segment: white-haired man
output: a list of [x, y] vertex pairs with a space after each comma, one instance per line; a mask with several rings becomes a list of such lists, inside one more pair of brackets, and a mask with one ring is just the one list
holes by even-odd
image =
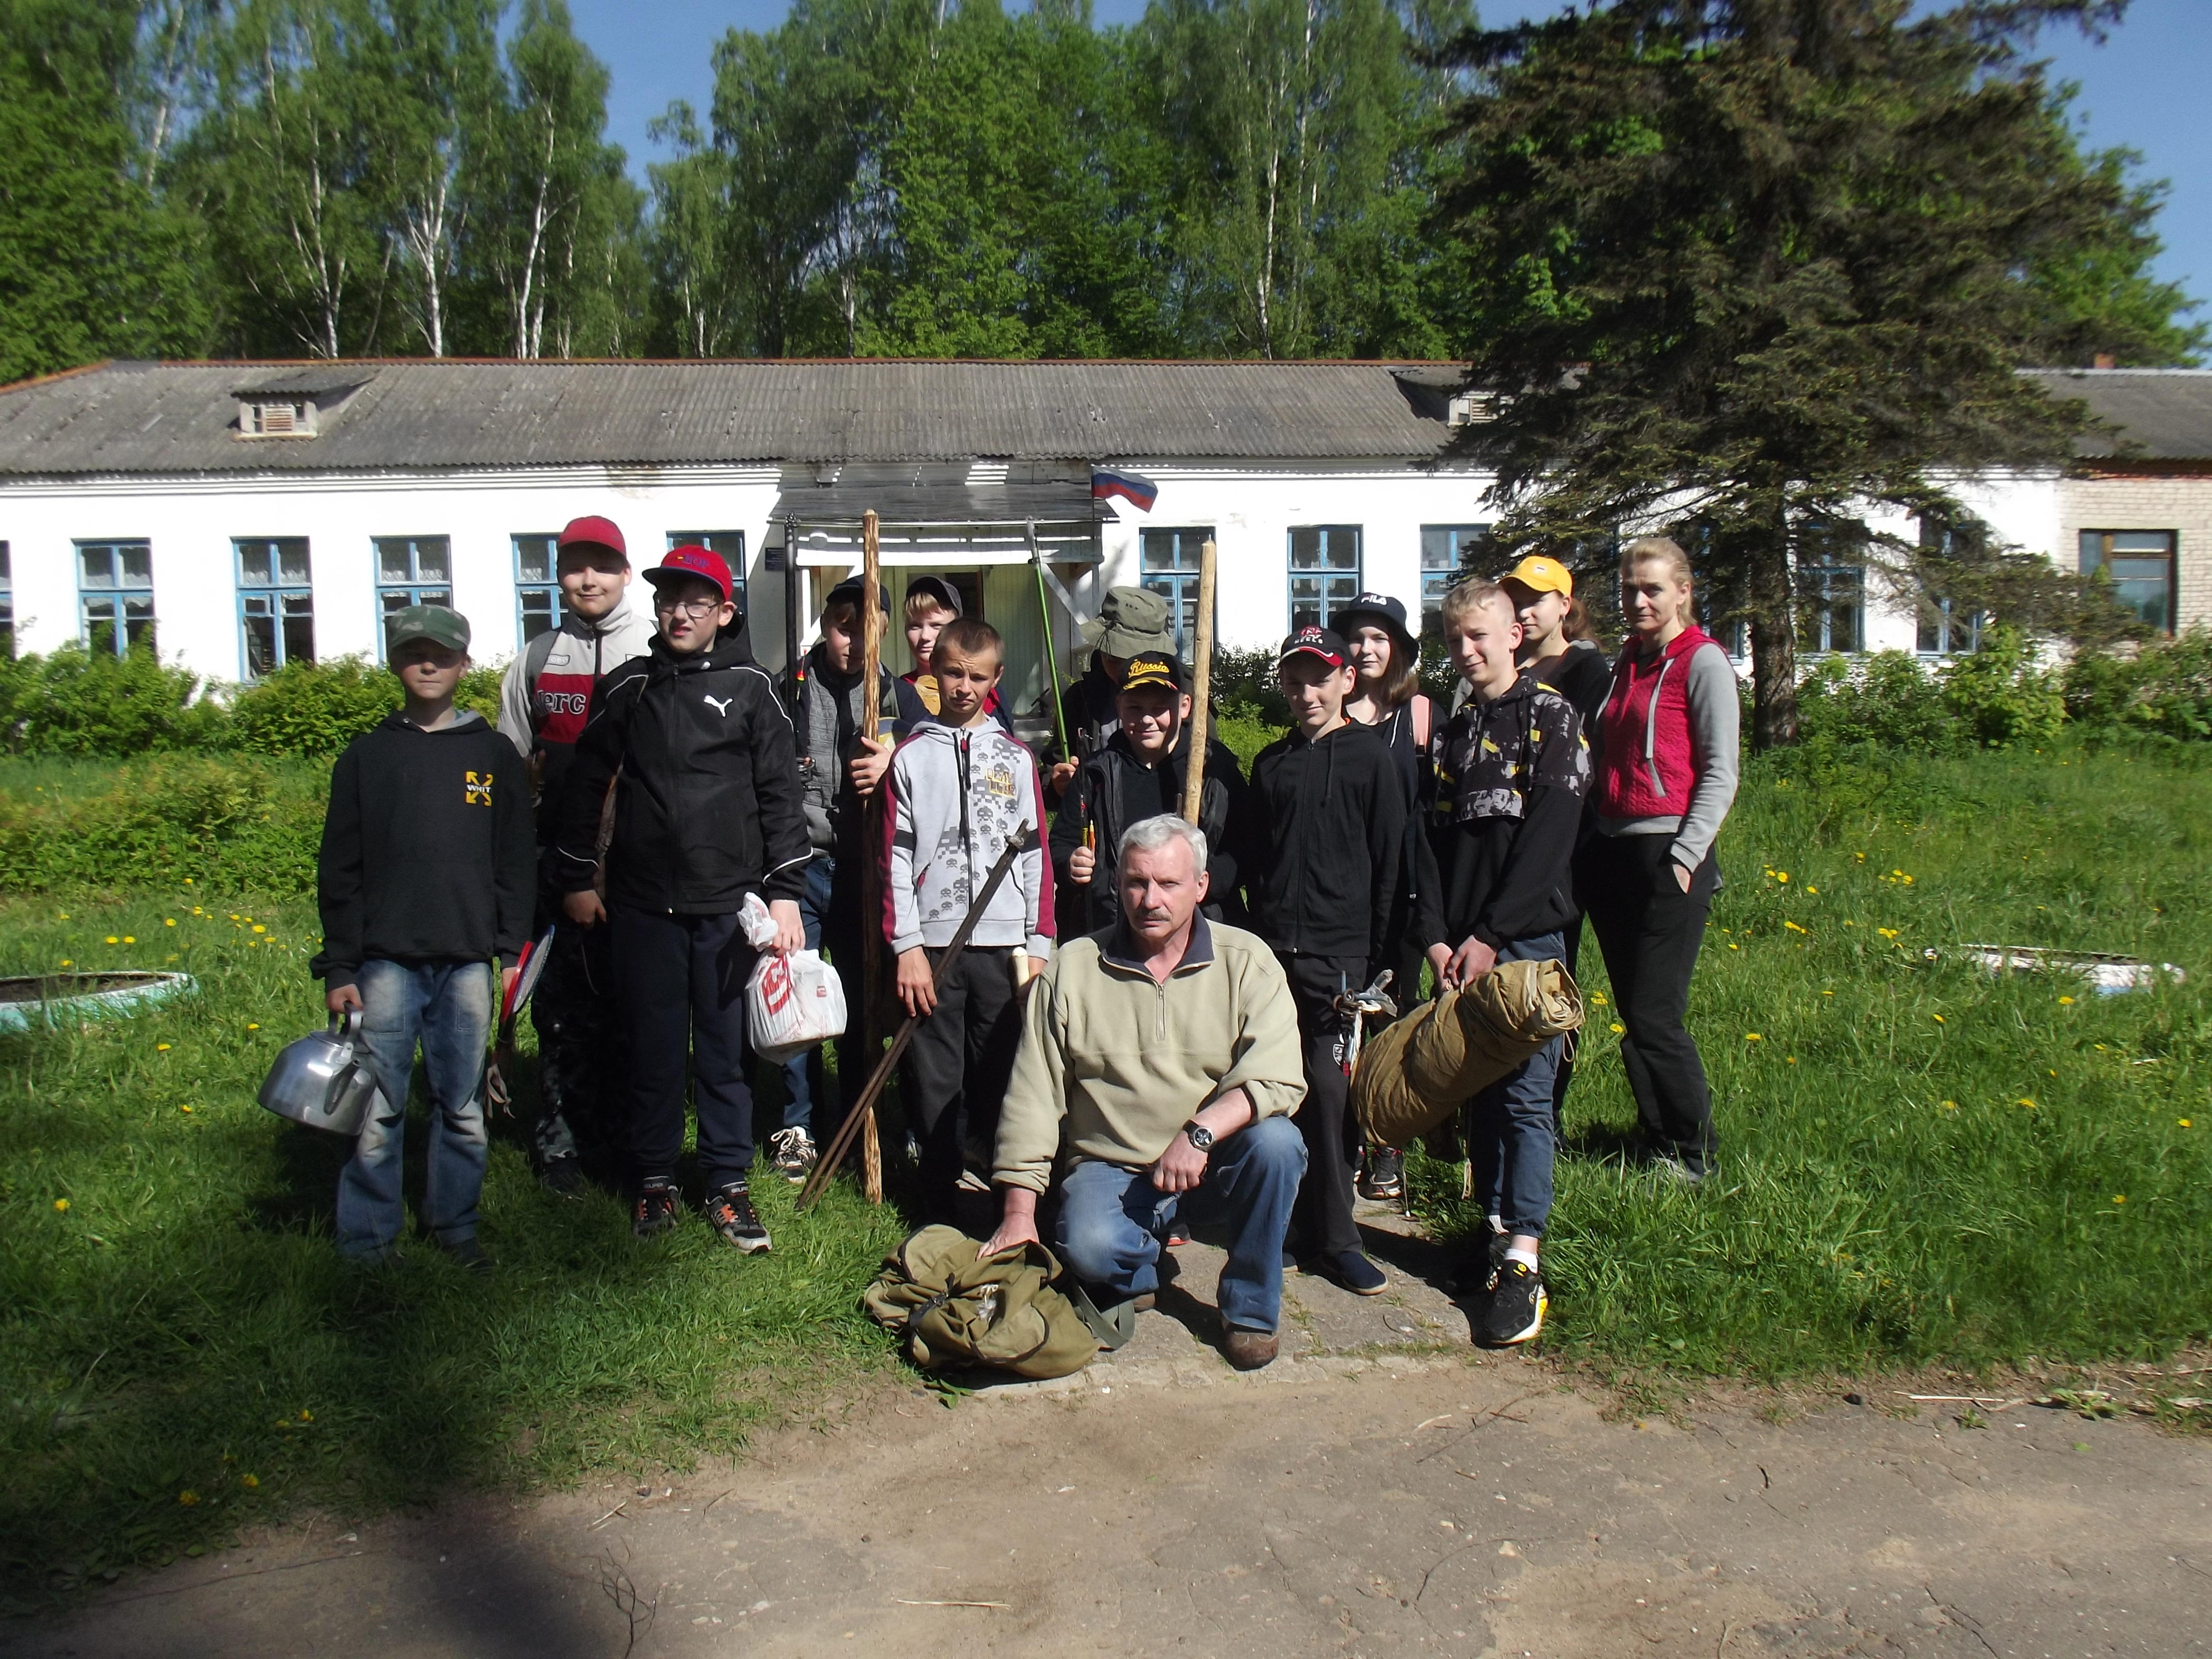
[[1263, 1367], [1277, 1356], [1284, 1237], [1307, 1159], [1303, 1139], [1290, 1118], [1306, 1092], [1296, 1008], [1274, 953], [1255, 934], [1206, 921], [1198, 912], [1207, 891], [1206, 836], [1180, 817], [1160, 815], [1129, 827], [1115, 851], [1122, 919], [1115, 928], [1066, 943], [1030, 994], [1020, 1048], [1000, 1119], [994, 1175], [1004, 1212], [987, 1252], [1037, 1239], [1036, 1206], [1057, 1172], [1060, 1189], [1054, 1243], [1079, 1284], [1079, 1304], [1108, 1346], [1120, 1346], [1157, 1287], [1162, 1237], [1175, 1219], [1224, 1228], [1230, 1247], [1218, 1294], [1227, 1358], [1240, 1370]]

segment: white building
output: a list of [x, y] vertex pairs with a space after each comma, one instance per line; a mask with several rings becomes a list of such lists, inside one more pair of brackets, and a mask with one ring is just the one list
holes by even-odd
[[[1211, 536], [1221, 554], [1217, 628], [1227, 646], [1263, 646], [1366, 587], [1429, 609], [1488, 520], [1482, 471], [1429, 465], [1452, 430], [1458, 370], [1448, 364], [793, 362], [572, 363], [415, 361], [291, 364], [105, 364], [0, 391], [0, 594], [18, 651], [46, 651], [70, 640], [111, 650], [149, 635], [163, 656], [219, 681], [249, 678], [295, 655], [379, 654], [382, 613], [421, 599], [450, 602], [471, 618], [479, 661], [504, 658], [555, 615], [549, 540], [573, 516], [601, 513], [622, 526], [638, 564], [684, 540], [707, 542], [743, 574], [756, 653], [774, 668], [809, 636], [822, 594], [857, 564], [859, 514], [877, 510], [894, 599], [908, 568], [951, 575], [1009, 638], [1010, 691], [1025, 707], [1040, 690], [1041, 616], [1049, 614], [1064, 670], [1073, 671], [1070, 612], [1090, 616], [1107, 586], [1146, 582], [1194, 608], [1197, 545]], [[2181, 371], [2095, 371], [2050, 376], [2121, 428], [2131, 448], [2091, 459], [2086, 476], [1976, 479], [1963, 494], [2004, 539], [2071, 562], [2093, 547], [2146, 612], [2169, 627], [2212, 616], [2212, 375]], [[1807, 577], [1832, 602], [1816, 609], [1808, 647], [1957, 649], [1940, 619], [1871, 605], [1861, 578], [1845, 570]], [[1091, 496], [1097, 467], [1140, 472], [1158, 486], [1151, 511]], [[1031, 538], [1042, 549], [1054, 597], [1042, 605]]]

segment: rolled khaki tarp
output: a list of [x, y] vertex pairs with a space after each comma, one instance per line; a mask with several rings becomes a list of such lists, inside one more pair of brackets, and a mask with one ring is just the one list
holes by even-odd
[[1553, 1038], [1579, 1029], [1585, 1017], [1579, 990], [1560, 961], [1550, 960], [1504, 963], [1468, 987], [1448, 991], [1365, 1041], [1352, 1082], [1352, 1100], [1370, 1145], [1400, 1147], [1445, 1126], [1465, 1102], [1507, 1075]]

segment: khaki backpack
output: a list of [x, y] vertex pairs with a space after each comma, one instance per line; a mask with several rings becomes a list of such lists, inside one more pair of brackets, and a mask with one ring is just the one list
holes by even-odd
[[1066, 1376], [1087, 1365], [1098, 1352], [1098, 1341], [1066, 1297], [1052, 1286], [1061, 1270], [1052, 1252], [1039, 1243], [978, 1259], [979, 1242], [949, 1226], [932, 1225], [910, 1235], [890, 1255], [862, 1297], [863, 1307], [879, 1324], [898, 1334], [912, 1362], [930, 1370], [989, 1367], [1034, 1380]]
[[1352, 1082], [1352, 1101], [1370, 1144], [1402, 1148], [1447, 1125], [1462, 1105], [1513, 1070], [1553, 1037], [1580, 1029], [1584, 1018], [1581, 994], [1559, 962], [1547, 960], [1504, 963], [1469, 986], [1443, 993], [1364, 1042]]

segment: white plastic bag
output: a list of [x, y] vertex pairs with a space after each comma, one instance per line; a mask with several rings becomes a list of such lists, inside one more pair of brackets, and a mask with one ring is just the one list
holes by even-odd
[[740, 920], [749, 942], [763, 951], [748, 983], [748, 1016], [753, 1048], [765, 1060], [780, 1062], [845, 1030], [847, 1011], [841, 982], [817, 951], [804, 950], [783, 955], [763, 948], [774, 939], [774, 924], [758, 896], [749, 895]]

